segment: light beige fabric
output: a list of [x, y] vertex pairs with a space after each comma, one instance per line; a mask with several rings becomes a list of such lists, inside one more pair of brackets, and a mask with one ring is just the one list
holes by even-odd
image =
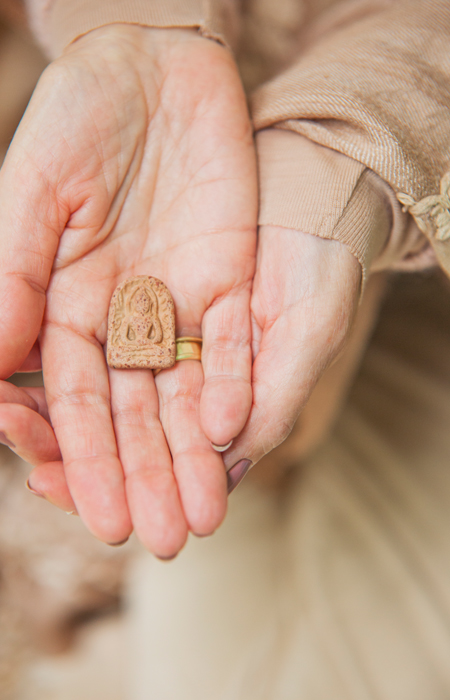
[[170, 27], [193, 27], [199, 29], [203, 35], [217, 40], [226, 44], [228, 40], [233, 40], [235, 21], [235, 3], [222, 0], [149, 0], [104, 0], [93, 2], [89, 0], [78, 0], [71, 2], [64, 0], [28, 0], [28, 6], [33, 28], [51, 57], [58, 56], [68, 44], [92, 30], [113, 23], [127, 23], [165, 28]]
[[380, 323], [349, 398], [330, 438], [302, 466], [283, 492], [262, 489], [247, 479], [231, 498], [229, 517], [219, 532], [210, 540], [193, 540], [175, 563], [161, 564], [143, 555], [133, 574], [130, 588], [132, 611], [132, 664], [129, 682], [129, 700], [288, 700], [447, 700], [450, 693], [450, 507], [450, 431], [450, 329], [450, 293], [440, 280], [414, 277], [398, 279], [390, 293]]
[[[448, 144], [449, 123], [448, 114], [450, 64], [447, 51], [450, 28], [450, 7], [446, 1], [432, 0], [425, 2], [410, 0], [406, 2], [367, 3], [367, 17], [356, 3], [348, 3], [348, 15], [319, 33], [314, 43], [307, 46], [293, 66], [257, 91], [253, 100], [253, 116], [257, 130], [274, 125], [295, 131], [321, 144], [344, 153], [370, 168], [391, 185], [396, 193], [408, 193], [416, 200], [439, 193], [441, 179], [450, 167]], [[449, 245], [437, 240], [431, 227], [430, 241], [442, 266], [450, 271]]]
[[406, 236], [407, 218], [403, 213], [390, 188], [370, 170], [355, 160], [318, 145], [308, 139], [290, 131], [274, 129], [265, 129], [257, 133], [256, 139], [259, 164], [260, 196], [259, 223], [283, 226], [344, 243], [361, 263], [364, 273], [369, 269], [386, 269], [401, 261], [414, 250], [414, 237], [417, 242], [417, 250], [423, 250], [424, 238], [416, 227]]
[[[450, 8], [445, 0], [390, 0], [321, 0], [292, 0], [239, 2], [235, 0], [101, 0], [27, 0], [35, 29], [51, 56], [59, 53], [66, 44], [97, 26], [120, 21], [160, 27], [197, 27], [203, 34], [234, 46], [248, 89], [257, 88], [252, 100], [255, 129], [272, 129], [275, 133], [260, 152], [262, 196], [261, 223], [269, 222], [305, 230], [303, 202], [317, 199], [317, 189], [307, 183], [316, 183], [322, 154], [309, 146], [310, 157], [301, 157], [302, 143], [293, 149], [291, 156], [283, 150], [285, 142], [278, 133], [281, 128], [297, 133], [329, 149], [328, 168], [321, 172], [320, 201], [315, 220], [308, 216], [308, 233], [332, 237], [345, 243], [362, 264], [364, 273], [374, 262], [376, 270], [406, 262], [406, 267], [421, 267], [438, 262], [450, 272], [450, 241], [437, 241], [434, 217], [428, 219], [428, 251], [426, 238], [404, 220], [384, 247], [391, 229], [386, 229], [386, 202], [392, 204], [391, 221], [400, 222], [399, 205], [372, 180], [365, 178], [365, 193], [359, 180], [355, 181], [354, 202], [350, 204], [349, 174], [366, 165], [397, 193], [405, 193], [416, 201], [439, 192], [439, 182], [450, 166], [447, 146], [450, 98], [448, 87], [450, 75], [447, 46], [450, 23]], [[269, 174], [275, 160], [284, 172], [284, 182], [289, 181], [289, 202], [279, 181]], [[322, 208], [335, 212], [327, 227], [323, 226]], [[337, 201], [344, 199], [346, 210], [337, 211]], [[336, 224], [331, 236], [329, 230], [332, 219]], [[358, 163], [346, 162], [340, 153]]]
[[34, 88], [35, 83], [46, 64], [45, 59], [27, 35], [22, 31], [3, 26], [0, 22], [0, 159], [1, 163], [17, 126], [18, 122]]

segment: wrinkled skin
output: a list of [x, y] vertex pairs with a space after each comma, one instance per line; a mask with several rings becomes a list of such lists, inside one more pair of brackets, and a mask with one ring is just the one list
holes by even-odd
[[[251, 406], [251, 335], [249, 305], [255, 257], [257, 200], [254, 148], [245, 99], [234, 62], [226, 49], [192, 31], [167, 31], [117, 26], [81, 38], [43, 74], [8, 154], [0, 176], [0, 282], [3, 305], [1, 321], [0, 372], [4, 378], [20, 367], [39, 333], [48, 410], [64, 463], [65, 477], [78, 512], [94, 535], [111, 544], [127, 539], [133, 527], [147, 548], [161, 556], [171, 556], [183, 546], [188, 530], [205, 535], [216, 530], [226, 512], [226, 479], [221, 456], [212, 449], [210, 440], [221, 445], [236, 436], [244, 426]], [[150, 371], [107, 370], [104, 353], [109, 302], [116, 285], [128, 276], [148, 273], [163, 280], [171, 291], [177, 308], [177, 335], [203, 335], [205, 363], [183, 362], [155, 379]], [[44, 458], [56, 462], [61, 458], [55, 445]]]
[[[39, 363], [33, 344], [39, 332], [46, 390], [18, 389], [4, 382], [0, 386], [0, 427], [17, 452], [36, 467], [30, 478], [31, 486], [67, 512], [76, 509], [95, 536], [113, 544], [126, 538], [134, 527], [144, 545], [160, 557], [172, 557], [183, 546], [189, 529], [200, 536], [215, 531], [226, 513], [226, 479], [222, 457], [212, 449], [210, 441], [221, 446], [238, 437], [223, 457], [228, 468], [244, 457], [254, 463], [286, 437], [320, 375], [345, 343], [359, 295], [360, 265], [343, 245], [279, 227], [261, 226], [255, 272], [257, 193], [254, 152], [245, 102], [236, 68], [225, 49], [188, 31], [115, 27], [90, 33], [50, 67], [39, 84], [0, 175], [0, 286], [7, 300], [1, 316], [0, 369], [4, 378], [21, 366], [29, 369]], [[203, 362], [182, 362], [154, 378], [149, 371], [107, 370], [104, 357], [108, 303], [116, 284], [134, 274], [150, 274], [162, 279], [172, 292], [177, 309], [177, 335], [203, 335]]]

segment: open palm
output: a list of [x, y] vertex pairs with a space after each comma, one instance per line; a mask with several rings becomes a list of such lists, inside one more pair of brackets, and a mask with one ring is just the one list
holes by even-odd
[[[361, 266], [345, 245], [337, 241], [327, 240], [296, 230], [266, 225], [259, 228], [257, 262], [251, 302], [254, 352], [253, 377], [253, 404], [246, 426], [224, 458], [229, 468], [241, 460], [254, 464], [284, 440], [289, 434], [316, 384], [325, 370], [337, 357], [347, 342], [360, 295]], [[237, 469], [236, 479], [243, 476]]]
[[[61, 454], [70, 495], [89, 529], [101, 539], [113, 543], [126, 539], [133, 526], [146, 546], [160, 556], [172, 556], [182, 547], [189, 529], [198, 534], [210, 534], [220, 523], [226, 511], [226, 480], [222, 459], [209, 443], [225, 444], [243, 429], [251, 404], [251, 339], [249, 306], [255, 254], [257, 199], [253, 146], [245, 101], [234, 64], [226, 49], [188, 30], [156, 30], [116, 25], [87, 34], [43, 74], [0, 173], [0, 289], [5, 302], [1, 313], [0, 372], [4, 378], [21, 366], [39, 334], [48, 409]], [[109, 301], [116, 285], [128, 276], [148, 273], [163, 280], [175, 298], [177, 335], [203, 335], [203, 362], [182, 362], [154, 378], [147, 370], [108, 370], [104, 352]], [[58, 446], [48, 435], [45, 456], [61, 468]]]

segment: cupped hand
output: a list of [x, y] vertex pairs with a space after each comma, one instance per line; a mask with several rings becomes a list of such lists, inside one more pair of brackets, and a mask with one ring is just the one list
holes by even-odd
[[65, 480], [61, 462], [61, 455], [55, 435], [50, 423], [44, 388], [35, 386], [23, 387], [18, 387], [6, 381], [0, 381], [0, 443], [9, 447], [27, 462], [34, 465], [39, 476], [40, 490], [37, 494], [43, 497], [68, 512], [75, 512], [76, 508], [72, 499]]
[[231, 488], [235, 487], [251, 466], [279, 444], [288, 436], [319, 378], [340, 352], [348, 336], [359, 299], [361, 282], [361, 266], [345, 245], [287, 228], [263, 225], [259, 230], [257, 264], [251, 304], [253, 328], [253, 403], [248, 422], [243, 432], [225, 456]]
[[[53, 448], [49, 461], [63, 471], [77, 510], [93, 534], [110, 544], [126, 539], [134, 526], [144, 545], [161, 557], [171, 557], [181, 548], [189, 531], [209, 535], [220, 523], [226, 511], [226, 477], [222, 459], [209, 443], [224, 444], [236, 436], [245, 424], [251, 404], [251, 335], [249, 305], [255, 258], [257, 195], [254, 150], [245, 100], [235, 65], [226, 49], [190, 30], [162, 30], [120, 25], [95, 30], [76, 42], [44, 72], [8, 153], [0, 175], [0, 376], [7, 377], [21, 366], [39, 336], [49, 416], [62, 457], [62, 463]], [[108, 370], [104, 356], [109, 300], [117, 284], [131, 275], [148, 274], [163, 280], [175, 298], [177, 335], [204, 335], [203, 363], [182, 361], [156, 378], [148, 370]], [[39, 491], [46, 472], [40, 469], [32, 477], [32, 487]]]

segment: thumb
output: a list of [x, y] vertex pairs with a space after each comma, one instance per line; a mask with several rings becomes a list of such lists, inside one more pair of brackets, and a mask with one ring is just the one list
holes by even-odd
[[[0, 316], [0, 378], [7, 378], [22, 365], [30, 352], [38, 336], [44, 313], [46, 292], [61, 233], [65, 225], [65, 216], [58, 205], [56, 196], [31, 158], [27, 158], [27, 151], [18, 143], [11, 146], [0, 173], [0, 297], [1, 301]], [[20, 129], [15, 139], [20, 142], [21, 134]]]
[[[245, 429], [224, 457], [228, 471], [229, 489], [234, 487], [233, 469], [240, 480], [243, 467], [247, 470], [266, 454], [287, 438], [318, 380], [339, 352], [348, 336], [359, 296], [361, 269], [359, 263], [343, 245], [296, 231], [284, 229], [280, 243], [280, 231], [262, 231], [258, 269], [255, 281], [252, 304], [255, 325], [261, 337], [252, 372], [253, 406]], [[247, 460], [247, 464], [238, 466], [242, 460]]]

